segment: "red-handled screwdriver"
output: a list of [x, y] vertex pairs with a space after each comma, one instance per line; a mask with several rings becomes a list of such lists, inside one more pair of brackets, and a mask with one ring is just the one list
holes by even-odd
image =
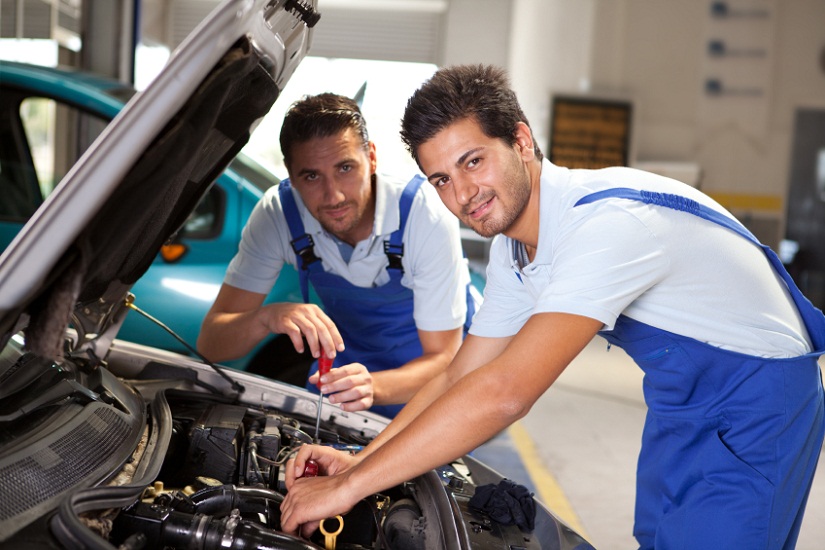
[[319, 389], [319, 398], [315, 431], [315, 440], [319, 442], [319, 436], [321, 413], [321, 409], [323, 401], [323, 394], [320, 390], [321, 384], [321, 376], [322, 376], [330, 371], [332, 364], [332, 360], [322, 351], [318, 359], [318, 367], [319, 379], [317, 385]]
[[319, 471], [319, 467], [317, 462], [311, 459], [305, 463], [304, 474], [300, 477], [317, 477]]

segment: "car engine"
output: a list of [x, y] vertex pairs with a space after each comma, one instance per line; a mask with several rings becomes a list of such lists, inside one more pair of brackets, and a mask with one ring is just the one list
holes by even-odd
[[444, 523], [437, 516], [429, 521], [416, 500], [423, 490], [428, 502], [445, 497], [439, 475], [424, 476], [363, 500], [344, 515], [325, 520], [320, 526], [332, 539], [319, 530], [308, 540], [280, 531], [280, 505], [286, 493], [284, 469], [288, 460], [305, 444], [322, 444], [353, 454], [363, 449], [386, 421], [373, 415], [351, 417], [330, 404], [316, 434], [316, 397], [302, 389], [242, 373], [233, 376], [244, 380], [244, 392], [219, 391], [216, 386], [224, 382], [213, 370], [195, 365], [188, 367], [126, 355], [126, 366], [140, 372], [134, 379], [115, 376], [110, 370], [75, 357], [58, 363], [26, 354], [17, 343], [0, 357], [0, 368], [8, 382], [0, 410], [0, 478], [5, 496], [0, 511], [0, 546], [50, 548], [187, 548], [350, 549], [442, 547]]
[[[280, 504], [286, 492], [283, 471], [286, 462], [301, 445], [313, 442], [314, 420], [205, 399], [203, 395], [171, 391], [167, 396], [173, 417], [172, 439], [157, 482], [146, 488], [140, 500], [122, 510], [113, 521], [109, 538], [112, 543], [127, 548], [301, 548], [322, 548], [325, 536], [319, 531], [310, 542], [280, 532]], [[335, 541], [338, 550], [375, 548], [378, 541], [388, 548], [423, 548], [425, 527], [417, 525], [421, 515], [411, 486], [402, 486], [361, 502], [327, 531], [341, 530]], [[356, 452], [369, 441], [363, 435], [346, 430], [324, 428], [318, 436], [323, 443], [347, 451]], [[408, 542], [399, 545], [400, 538]]]
[[389, 550], [490, 548], [529, 549], [590, 548], [583, 539], [544, 510], [537, 515], [535, 530], [523, 531], [516, 525], [497, 522], [469, 506], [477, 487], [501, 482], [501, 475], [468, 455], [361, 500], [345, 514], [324, 520], [308, 540], [281, 531], [280, 505], [286, 495], [285, 468], [288, 461], [304, 444], [321, 444], [349, 453], [359, 453], [390, 421], [368, 412], [348, 413], [327, 402], [319, 412], [317, 396], [303, 389], [240, 371], [221, 370], [177, 354], [117, 340], [103, 362], [85, 351], [74, 351], [57, 361], [25, 352], [22, 339], [14, 339], [0, 354], [0, 488], [0, 548], [167, 549], [272, 549]]

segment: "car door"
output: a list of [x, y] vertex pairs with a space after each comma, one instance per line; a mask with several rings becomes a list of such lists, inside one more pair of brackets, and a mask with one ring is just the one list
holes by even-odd
[[0, 250], [5, 248], [69, 169], [107, 124], [108, 120], [99, 114], [56, 99], [25, 90], [4, 85], [0, 92], [0, 198]]

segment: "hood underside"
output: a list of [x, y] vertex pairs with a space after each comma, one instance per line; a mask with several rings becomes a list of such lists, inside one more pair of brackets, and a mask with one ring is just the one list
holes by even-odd
[[[152, 85], [133, 99], [98, 138], [6, 250], [0, 268], [0, 346], [26, 325], [26, 348], [42, 357], [61, 357], [65, 327], [91, 315], [81, 332], [93, 337], [104, 330], [124, 303], [129, 288], [148, 270], [161, 246], [179, 230], [214, 181], [247, 142], [251, 131], [272, 106], [285, 83], [309, 47], [308, 33], [300, 13], [293, 13], [276, 0], [251, 2], [225, 1], [179, 49]], [[227, 27], [238, 26], [234, 39]]]
[[82, 307], [109, 295], [116, 300], [122, 300], [127, 289], [145, 273], [160, 248], [181, 226], [213, 182], [248, 140], [251, 126], [269, 111], [279, 92], [272, 77], [260, 64], [260, 57], [247, 40], [241, 40], [232, 48], [198, 88], [193, 96], [155, 139], [50, 273], [50, 281], [29, 305], [28, 312], [31, 319], [27, 333], [27, 347], [39, 356], [56, 356], [60, 354], [64, 329], [77, 302]]
[[265, 116], [311, 45], [311, 27], [318, 19], [314, 0], [223, 0], [174, 52], [161, 72], [144, 91], [134, 96], [84, 153], [0, 256], [0, 347], [13, 335], [26, 327], [26, 349], [46, 358], [63, 356], [63, 333], [68, 325], [76, 328], [89, 341], [115, 324], [129, 289], [149, 268], [162, 245], [175, 235], [216, 179], [247, 142], [254, 127]]
[[103, 294], [112, 280], [132, 284], [147, 270], [159, 248], [184, 222], [209, 187], [247, 141], [252, 125], [268, 112], [279, 92], [272, 78], [260, 64], [260, 58], [247, 40], [242, 40], [228, 52], [179, 113], [153, 142], [79, 238], [73, 255], [85, 265], [83, 283], [79, 298], [81, 302], [95, 299]]

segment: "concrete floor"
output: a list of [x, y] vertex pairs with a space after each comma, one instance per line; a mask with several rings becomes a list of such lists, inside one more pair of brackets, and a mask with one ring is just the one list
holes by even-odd
[[[501, 472], [526, 484], [539, 485], [536, 493], [559, 516], [575, 527], [598, 549], [620, 550], [638, 548], [632, 534], [635, 487], [635, 467], [646, 409], [642, 396], [642, 372], [621, 349], [614, 347], [607, 351], [604, 339], [596, 338], [568, 368], [517, 427], [528, 435], [541, 467], [546, 468], [548, 477], [538, 479], [534, 468], [530, 480], [525, 482], [521, 466], [499, 466]], [[825, 480], [825, 467], [820, 459], [820, 471], [815, 478], [797, 548], [801, 550], [817, 550], [825, 547]], [[544, 491], [547, 478], [558, 483], [557, 491]], [[494, 441], [485, 446], [489, 448], [502, 443]], [[501, 437], [511, 437], [514, 433], [512, 429]], [[518, 454], [524, 456], [523, 444]]]

